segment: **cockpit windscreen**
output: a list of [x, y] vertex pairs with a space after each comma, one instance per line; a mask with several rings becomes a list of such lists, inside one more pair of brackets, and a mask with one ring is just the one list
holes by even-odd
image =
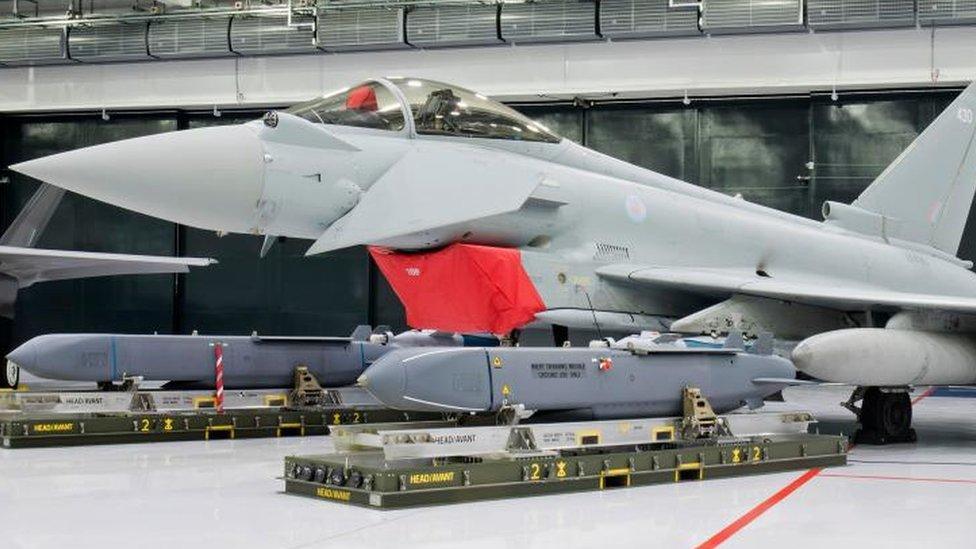
[[337, 92], [328, 96], [296, 105], [284, 111], [315, 123], [319, 123], [397, 131], [402, 130], [404, 126], [403, 112], [400, 103], [392, 92], [380, 83], [370, 82]]
[[439, 82], [409, 78], [390, 78], [391, 82], [398, 86], [408, 100], [418, 134], [439, 135], [558, 143], [560, 138], [541, 125], [507, 107], [480, 94]]

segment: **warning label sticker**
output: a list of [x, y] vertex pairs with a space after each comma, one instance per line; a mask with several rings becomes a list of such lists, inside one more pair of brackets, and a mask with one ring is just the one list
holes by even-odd
[[584, 363], [537, 363], [531, 365], [532, 376], [541, 379], [582, 379], [586, 372]]

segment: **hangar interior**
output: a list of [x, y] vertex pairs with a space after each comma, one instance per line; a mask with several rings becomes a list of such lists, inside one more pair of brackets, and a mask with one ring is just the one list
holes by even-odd
[[[244, 123], [368, 78], [404, 75], [457, 83], [504, 103], [576, 143], [639, 167], [819, 222], [825, 200], [850, 203], [944, 111], [976, 76], [976, 3], [962, 0], [268, 0], [0, 0], [0, 232], [9, 227], [40, 184], [7, 166], [83, 147], [166, 132]], [[82, 535], [12, 528], [12, 547], [118, 544], [96, 515], [137, 506], [153, 517], [122, 527], [122, 533], [161, 532], [146, 547], [195, 542], [287, 547], [326, 546], [389, 547], [394, 539], [406, 547], [516, 545], [529, 547], [586, 546], [610, 539], [677, 547], [874, 542], [971, 546], [962, 513], [976, 509], [973, 451], [972, 402], [966, 390], [913, 388], [918, 444], [851, 448], [848, 468], [825, 469], [803, 489], [792, 472], [663, 487], [463, 504], [421, 511], [364, 511], [282, 496], [277, 483], [283, 455], [320, 452], [334, 443], [316, 437], [267, 441], [216, 441], [0, 452], [1, 487], [16, 524], [44, 522], [44, 493], [58, 497], [56, 508]], [[33, 337], [49, 333], [200, 334], [346, 336], [359, 324], [408, 330], [405, 308], [363, 245], [306, 258], [309, 241], [282, 237], [261, 257], [263, 236], [217, 233], [142, 215], [69, 191], [37, 244], [41, 248], [165, 256], [213, 257], [219, 264], [176, 275], [118, 276], [47, 282], [20, 291], [13, 320], [0, 317], [0, 350], [4, 355]], [[786, 388], [786, 403], [766, 404], [773, 411], [804, 407], [821, 419], [823, 433], [852, 433], [855, 417], [836, 405], [848, 397], [836, 388]], [[956, 256], [976, 261], [976, 225], [971, 212]], [[583, 345], [601, 330], [570, 328], [573, 345]], [[552, 334], [548, 330], [524, 336], [532, 345], [549, 345]], [[289, 521], [306, 512], [322, 514], [308, 529]], [[268, 516], [278, 526], [255, 529]], [[582, 526], [594, 511], [600, 523]]]

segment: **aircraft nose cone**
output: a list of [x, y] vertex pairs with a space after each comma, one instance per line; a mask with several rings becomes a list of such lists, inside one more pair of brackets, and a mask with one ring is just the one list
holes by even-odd
[[254, 131], [245, 126], [237, 125], [171, 132], [93, 146], [31, 160], [11, 166], [12, 170], [95, 199], [152, 216], [200, 228], [233, 232], [249, 232], [254, 226], [256, 206], [261, 197], [265, 170], [264, 150]]

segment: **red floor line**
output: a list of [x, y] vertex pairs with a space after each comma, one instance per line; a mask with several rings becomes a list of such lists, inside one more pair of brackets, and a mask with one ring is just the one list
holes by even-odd
[[822, 472], [822, 468], [812, 468], [786, 486], [756, 506], [697, 547], [697, 549], [709, 549], [717, 547], [768, 510], [783, 500], [796, 490]]
[[912, 400], [910, 404], [914, 405], [918, 403], [924, 399], [929, 396], [935, 391], [935, 387], [930, 387], [917, 397]]
[[896, 476], [874, 475], [863, 475], [836, 473], [824, 473], [820, 476], [826, 477], [859, 479], [880, 480], [892, 480], [903, 481], [926, 482], [947, 483], [976, 484], [976, 480], [972, 479], [933, 478], [925, 477], [910, 477]]
[[[822, 469], [816, 468], [809, 470], [786, 486], [765, 500], [701, 544], [695, 549], [711, 549], [717, 547], [768, 510], [783, 500], [796, 490], [821, 473]], [[850, 475], [825, 473], [821, 476], [836, 477], [873, 479], [888, 480], [902, 480], [976, 484], [976, 481], [957, 479], [933, 479], [906, 477], [888, 477], [864, 475]], [[930, 387], [920, 395], [912, 400], [910, 404], [915, 405], [933, 393], [936, 388]], [[856, 445], [852, 444], [848, 447], [848, 452], [854, 449]]]

